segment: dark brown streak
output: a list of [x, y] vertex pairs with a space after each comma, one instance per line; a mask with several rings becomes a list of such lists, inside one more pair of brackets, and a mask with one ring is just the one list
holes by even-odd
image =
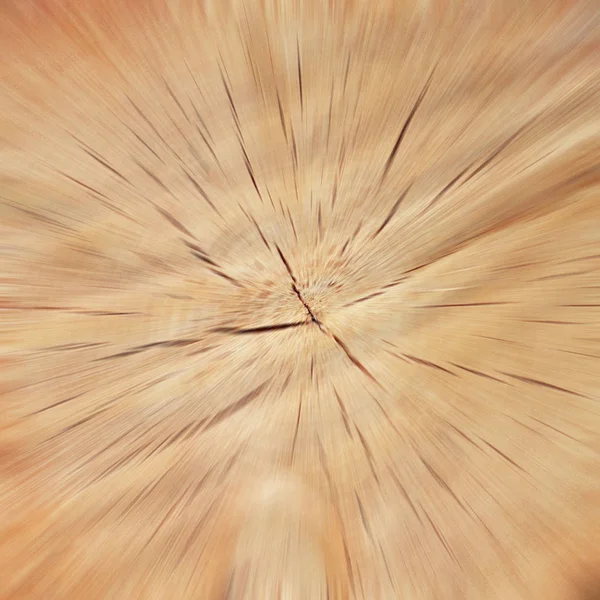
[[250, 328], [240, 328], [233, 331], [231, 333], [240, 335], [247, 334], [254, 334], [287, 329], [294, 328], [306, 325], [306, 322], [291, 322], [289, 323], [284, 323], [272, 325], [254, 327]]
[[347, 307], [356, 304], [361, 303], [368, 300], [379, 296], [385, 293], [386, 292], [380, 291], [379, 291], [360, 298], [344, 305], [343, 306], [343, 307]]
[[210, 259], [196, 251], [192, 251], [192, 255], [196, 258], [205, 263], [218, 268], [220, 266]]
[[164, 190], [170, 193], [170, 191], [160, 179], [146, 167], [140, 162], [136, 159], [134, 159], [135, 161], [142, 170], [160, 187]]
[[504, 548], [500, 543], [498, 539], [494, 534], [489, 527], [477, 513], [469, 503], [465, 499], [465, 504], [469, 510], [470, 513], [474, 520], [483, 526], [487, 532], [490, 537], [500, 549], [504, 554]]
[[293, 160], [295, 169], [294, 170], [294, 177], [296, 177], [298, 166], [298, 154], [294, 130], [292, 127], [291, 131], [292, 151]]
[[298, 237], [297, 232], [294, 221], [291, 214], [289, 207], [288, 207], [287, 211], [289, 220], [292, 227], [292, 228], [296, 241], [298, 241]]
[[229, 86], [225, 78], [225, 74], [222, 66], [219, 65], [220, 72], [222, 80], [229, 102], [232, 114], [237, 131], [238, 139], [244, 158], [245, 165], [257, 194], [264, 204], [264, 200], [260, 192], [254, 173], [252, 165], [246, 150], [238, 113], [233, 100]]
[[103, 198], [108, 201], [111, 201], [107, 196], [79, 180], [73, 177], [72, 177], [61, 171], [57, 171], [63, 176], [77, 184], [91, 192]]
[[528, 127], [529, 127], [535, 118], [533, 120], [524, 125], [502, 143], [491, 154], [485, 161], [471, 173], [465, 181], [466, 182], [474, 178], [478, 174], [486, 167], [505, 149]]
[[321, 240], [323, 236], [322, 219], [322, 209], [321, 204], [319, 201], [318, 212], [318, 223], [319, 237]]
[[471, 444], [480, 450], [481, 450], [481, 447], [472, 439], [466, 434], [450, 422], [446, 421], [447, 424], [459, 435], [469, 443]]
[[372, 237], [374, 240], [388, 224], [396, 213], [400, 205], [404, 199], [411, 188], [412, 184], [410, 184], [401, 195], [395, 203], [391, 210], [381, 225]]
[[338, 193], [338, 176], [337, 173], [334, 182], [334, 186], [332, 194], [331, 207], [332, 211], [335, 207], [336, 201]]
[[564, 304], [559, 306], [564, 307], [574, 307], [583, 308], [587, 307], [592, 308], [596, 308], [600, 307], [600, 304]]
[[96, 316], [120, 316], [137, 315], [141, 315], [145, 313], [127, 311], [104, 311], [98, 310], [94, 311], [86, 310], [74, 310], [69, 312], [76, 314], [82, 314]]
[[192, 439], [203, 427], [208, 420], [209, 420], [208, 417], [204, 417], [194, 423], [192, 429], [189, 430], [186, 436], [186, 440]]
[[157, 348], [166, 348], [185, 347], [199, 342], [199, 339], [173, 339], [171, 340], [165, 340], [146, 344], [134, 347], [129, 350], [96, 359], [94, 362], [126, 357]]
[[503, 374], [514, 379], [530, 384], [542, 386], [553, 390], [562, 392], [583, 398], [587, 398], [587, 396], [574, 391], [551, 384], [543, 381], [521, 376], [505, 372], [500, 372]]
[[195, 126], [204, 143], [208, 149], [212, 156], [215, 162], [225, 177], [227, 177], [226, 174], [211, 145], [206, 138], [204, 134], [198, 125]]
[[396, 433], [400, 436], [402, 436], [400, 431], [394, 423], [391, 418], [389, 414], [385, 409], [379, 400], [374, 394], [370, 393], [370, 395], [384, 415], [389, 424]]
[[162, 163], [165, 164], [163, 160], [153, 148], [134, 130], [130, 126], [125, 124], [131, 132], [138, 140], [141, 143]]
[[313, 323], [314, 323], [322, 330], [324, 325], [319, 321], [303, 298], [301, 293], [297, 286], [294, 283], [292, 286], [294, 292], [306, 310], [308, 315]]
[[402, 277], [402, 278], [384, 286], [383, 285], [383, 289], [386, 289], [394, 287], [399, 285], [407, 279], [407, 277]]
[[240, 130], [240, 123], [238, 114], [234, 103], [232, 97], [230, 89], [228, 84], [225, 78], [225, 75], [222, 67], [219, 66], [220, 71], [222, 80], [229, 102], [230, 107], [238, 130]]
[[96, 411], [90, 415], [77, 421], [61, 430], [58, 434], [56, 434], [47, 440], [49, 442], [57, 438], [62, 437], [66, 433], [73, 430], [90, 421], [99, 415], [109, 410], [110, 406], [103, 408]]
[[202, 197], [220, 217], [223, 218], [220, 212], [209, 198], [206, 193], [197, 181], [186, 171], [184, 171], [187, 177], [190, 181], [196, 190]]
[[96, 359], [94, 362], [103, 361], [111, 359], [115, 359], [122, 358], [134, 355], [144, 351], [138, 348], [134, 348], [136, 349], [131, 349], [120, 353], [114, 354]]
[[265, 188], [271, 204], [273, 209], [275, 210], [275, 205], [271, 194], [270, 191], [266, 185], [265, 184]]
[[206, 257], [207, 258], [209, 258], [208, 254], [198, 245], [188, 241], [182, 238], [180, 238], [183, 243], [191, 250]]
[[293, 369], [287, 376], [281, 387], [281, 392], [284, 392], [288, 387], [291, 380], [293, 373]]
[[153, 203], [153, 205], [158, 212], [170, 223], [178, 230], [183, 233], [194, 239], [197, 239], [183, 224], [172, 215], [168, 212], [159, 206]]
[[282, 252], [278, 245], [276, 243], [276, 248], [281, 259], [285, 266], [288, 273], [294, 284], [295, 285], [297, 285], [297, 281], [286, 258], [285, 257]]
[[424, 511], [426, 517], [436, 534], [436, 535], [451, 558], [458, 564], [458, 561], [454, 553], [450, 547], [445, 537], [438, 528], [432, 520], [428, 513]]
[[524, 345], [514, 340], [511, 340], [500, 338], [493, 336], [489, 336], [477, 334], [475, 334], [475, 337], [479, 337], [483, 339], [487, 339], [495, 341], [498, 341], [513, 345]]
[[337, 344], [343, 351], [353, 364], [354, 364], [367, 376], [374, 382], [379, 385], [380, 385], [376, 379], [360, 361], [352, 354], [347, 346], [340, 338], [335, 335], [331, 335]]
[[374, 462], [373, 455], [362, 433], [355, 422], [354, 425], [357, 432], [362, 446], [363, 446], [374, 480], [379, 484], [379, 478], [376, 471]]
[[341, 412], [345, 428], [350, 438], [354, 438], [353, 437], [350, 427], [348, 414], [345, 406], [335, 387], [333, 387], [335, 396], [336, 396]]
[[514, 466], [522, 472], [527, 472], [512, 459], [499, 449], [495, 446], [481, 437], [477, 436], [480, 440], [490, 448], [501, 456], [508, 462]]
[[512, 302], [476, 302], [472, 303], [466, 303], [444, 304], [422, 305], [418, 306], [418, 308], [439, 308], [462, 307], [487, 306], [495, 306], [513, 304]]
[[294, 459], [297, 440], [299, 430], [299, 426], [301, 417], [302, 405], [302, 395], [299, 398], [297, 418], [296, 422], [291, 451], [290, 463], [293, 463]]
[[[214, 143], [214, 140], [211, 135], [204, 121], [200, 115], [194, 103], [192, 102], [192, 106], [195, 112], [198, 119], [204, 128], [211, 142]], [[201, 97], [204, 99], [204, 96], [200, 87], [189, 65], [185, 59], [184, 60], [185, 64], [192, 79]]]
[[346, 145], [346, 141], [347, 140], [343, 139], [341, 145], [338, 163], [338, 167], [336, 175], [336, 179], [342, 175], [344, 170], [345, 163]]
[[286, 142], [288, 142], [287, 129], [286, 127], [284, 115], [281, 103], [280, 95], [278, 90], [276, 90], [276, 96], [277, 100], [280, 119], [281, 124], [284, 135]]
[[[222, 502], [222, 497], [226, 488], [222, 488], [222, 490], [216, 494], [213, 500], [200, 519], [197, 519], [197, 522], [193, 528], [182, 551], [182, 556], [188, 556], [189, 549], [193, 547], [200, 535], [200, 533], [206, 527], [206, 523], [213, 513], [215, 509], [215, 506], [221, 506]], [[193, 574], [188, 580], [184, 593], [184, 595], [187, 595], [187, 591], [190, 587], [193, 576]], [[225, 597], [221, 600], [231, 600], [225, 596]]]
[[492, 380], [498, 382], [506, 384], [506, 382], [487, 374], [467, 367], [451, 362], [452, 365], [460, 369], [475, 375]]
[[208, 352], [214, 349], [218, 346], [214, 345], [210, 345], [193, 351], [188, 353], [187, 356], [194, 356]]
[[343, 84], [343, 90], [345, 93], [348, 80], [349, 70], [351, 58], [351, 54], [349, 54], [346, 61]]
[[[136, 424], [114, 439], [105, 447], [93, 454], [86, 462], [87, 465], [100, 456], [105, 454], [112, 448], [116, 447], [118, 444], [132, 433], [140, 429], [139, 424]], [[108, 469], [104, 471], [102, 475], [93, 481], [97, 481], [103, 478], [115, 469], [129, 461], [133, 457], [141, 452], [144, 448], [143, 446], [140, 448], [136, 448], [114, 464]], [[161, 424], [160, 422], [144, 430], [132, 440], [133, 444], [140, 441], [143, 437], [147, 437], [150, 432]], [[158, 412], [159, 411], [154, 411], [153, 416]]]
[[77, 350], [89, 348], [106, 345], [106, 343], [100, 342], [96, 342], [94, 343], [74, 343], [66, 344], [55, 346], [51, 346], [38, 349], [41, 351], [62, 351]]
[[36, 310], [47, 311], [55, 311], [74, 312], [78, 312], [70, 307], [48, 306], [26, 306], [6, 304], [1, 304], [0, 308], [4, 310], [23, 310], [32, 311]]
[[556, 148], [548, 152], [538, 159], [529, 164], [517, 172], [515, 175], [518, 175], [529, 169], [543, 160], [556, 151]]
[[[23, 207], [8, 201], [8, 199], [4, 196], [0, 198], [3, 202], [3, 206], [9, 206], [14, 209], [35, 219], [63, 230], [72, 230], [72, 228], [61, 223], [56, 220], [39, 213]], [[58, 171], [59, 172], [73, 181], [80, 184], [94, 192], [95, 191], [74, 179]], [[112, 210], [117, 210], [108, 203], [103, 203], [106, 205]], [[103, 195], [96, 192], [99, 196]]]
[[209, 331], [212, 333], [218, 333], [231, 334], [236, 332], [238, 328], [226, 326], [219, 326], [217, 327], [211, 328]]
[[539, 423], [548, 428], [553, 430], [562, 435], [574, 441], [575, 441], [579, 442], [580, 440], [549, 424], [545, 422], [534, 417], [529, 417], [533, 420]]
[[420, 214], [428, 210], [433, 206], [449, 191], [454, 187], [457, 182], [461, 179], [468, 169], [468, 167], [461, 172], [444, 187], [431, 201], [421, 212]]
[[301, 62], [298, 37], [297, 40], [297, 70], [298, 74], [299, 92], [301, 111], [302, 115], [304, 111], [303, 94], [302, 72], [301, 70]]
[[260, 227], [254, 218], [255, 217], [250, 217], [256, 228], [264, 244], [267, 248], [267, 249], [271, 250], [271, 249], [268, 242], [265, 237]]
[[187, 425], [172, 436], [162, 449], [165, 450], [173, 445], [178, 441], [181, 440], [192, 427], [195, 424], [190, 423]]
[[350, 239], [348, 239], [344, 244], [341, 250], [340, 255], [341, 256], [343, 256], [345, 252], [350, 241]]
[[419, 521], [422, 522], [421, 518], [417, 510], [406, 489], [399, 479], [394, 469], [388, 469], [388, 471], [395, 482], [402, 495], [405, 499], [408, 504]]
[[219, 264], [214, 261], [204, 252], [198, 247], [192, 244], [186, 244], [190, 247], [191, 253], [194, 257], [209, 265], [217, 268], [221, 268]]
[[[244, 52], [246, 60], [250, 67], [256, 90], [260, 90], [263, 102], [263, 104], [266, 104], [266, 100], [264, 88], [261, 84], [260, 78], [257, 74], [257, 70], [252, 59], [252, 53], [250, 49], [249, 44], [246, 40], [241, 24], [238, 29], [241, 42]], [[251, 28], [249, 23], [245, 4], [243, 7], [244, 11], [248, 36], [251, 36]]]
[[210, 271], [216, 275], [228, 281], [237, 287], [244, 288], [245, 286], [238, 281], [226, 274], [220, 271], [218, 271], [212, 268], [209, 268]]
[[164, 83], [171, 97], [177, 105], [182, 114], [186, 120], [187, 121], [191, 123], [191, 122], [187, 114], [171, 88], [163, 76], [162, 78]]
[[39, 414], [52, 409], [58, 406], [65, 404], [82, 396], [84, 393], [79, 394], [75, 395], [60, 401], [54, 403], [43, 408], [28, 414], [27, 416], [31, 416]]
[[165, 479], [170, 472], [171, 471], [167, 470], [157, 479], [154, 480], [151, 484], [147, 486], [138, 493], [129, 504], [127, 508], [123, 512], [121, 515], [121, 520], [123, 520], [135, 507], [137, 505], [150, 496], [154, 491]]
[[355, 490], [355, 495], [357, 502], [362, 523], [367, 534], [371, 539], [372, 536], [367, 520], [365, 512], [364, 507], [357, 492]]
[[166, 340], [150, 343], [137, 347], [144, 350], [153, 348], [164, 347], [168, 348], [181, 347], [186, 347], [197, 343], [201, 341], [201, 340], [195, 338], [189, 339], [184, 338], [180, 339], [176, 339]]
[[162, 136], [154, 125], [129, 96], [127, 96], [129, 101], [132, 105], [136, 111], [144, 120], [157, 136], [168, 150], [174, 155], [181, 164], [184, 164], [181, 158]]
[[205, 427], [205, 431], [219, 424], [247, 406], [255, 399], [259, 396], [266, 386], [269, 380], [267, 380], [242, 397], [231, 405], [215, 414]]
[[402, 142], [405, 136], [409, 126], [426, 94], [431, 82], [435, 70], [435, 66], [431, 73], [407, 118], [402, 128], [395, 144], [386, 163], [381, 180], [382, 184], [386, 177]]
[[245, 147], [244, 142], [241, 136], [241, 130], [240, 133], [239, 142], [243, 153], [245, 165], [250, 177], [256, 192], [260, 199], [263, 204], [264, 200], [258, 186], [251, 163], [249, 158]]
[[343, 540], [343, 545], [346, 564], [346, 567], [348, 571], [348, 575], [352, 592], [352, 597], [356, 597], [356, 590], [355, 577], [353, 569], [352, 562], [348, 548], [347, 541], [344, 533]]
[[591, 358], [600, 359], [600, 355], [586, 353], [580, 352], [561, 349], [558, 350], [565, 353], [567, 353], [582, 356]]
[[123, 175], [104, 160], [97, 156], [87, 149], [83, 148], [86, 153], [100, 164], [127, 183], [130, 184], [129, 180], [123, 176]]
[[421, 457], [420, 458], [422, 462], [429, 472], [434, 478], [440, 487], [442, 487], [447, 493], [451, 495], [458, 505], [466, 511], [465, 507], [461, 501], [456, 495], [446, 482], [433, 468], [426, 460]]
[[533, 323], [547, 324], [568, 325], [578, 324], [581, 325], [586, 325], [586, 323], [569, 321], [551, 320], [528, 319], [526, 319], [522, 322]]
[[[117, 461], [104, 470], [96, 477], [91, 481], [89, 485], [96, 483], [104, 479], [119, 469], [130, 463], [149, 446], [142, 446], [135, 448]], [[110, 446], [96, 454], [98, 456], [106, 451], [111, 447]], [[113, 442], [112, 446], [117, 442]]]
[[[206, 172], [205, 166], [203, 162], [198, 154], [197, 150], [185, 134], [179, 125], [173, 117], [169, 115], [170, 120], [179, 133], [181, 137], [187, 146], [190, 152], [204, 171]], [[185, 169], [187, 165], [184, 161], [180, 159], [181, 165]]]
[[404, 356], [408, 359], [424, 366], [428, 366], [447, 373], [454, 376], [458, 376], [456, 374], [449, 370], [441, 366], [431, 362], [424, 359], [419, 358], [412, 355], [404, 354]]
[[541, 281], [548, 280], [557, 279], [586, 274], [593, 272], [593, 270], [586, 270], [582, 271], [578, 271], [572, 272], [562, 273], [551, 275], [546, 276], [534, 279], [531, 281]]
[[317, 439], [319, 451], [319, 456], [321, 464], [327, 480], [330, 490], [334, 495], [335, 491], [335, 488], [331, 474], [328, 466], [325, 452], [319, 435], [317, 433]]
[[[333, 100], [334, 86], [334, 82], [332, 85], [330, 95], [330, 99], [328, 115], [328, 121], [326, 139], [326, 145], [327, 151], [329, 148], [330, 134], [331, 130], [332, 116]], [[322, 174], [323, 176], [323, 171]]]
[[495, 234], [510, 228], [522, 218], [522, 213], [518, 215], [493, 224], [483, 230], [476, 233], [466, 238], [451, 248], [441, 252], [428, 261], [420, 265], [407, 270], [402, 275], [407, 275], [433, 265], [443, 259], [451, 256], [469, 247], [489, 235]]
[[572, 259], [563, 262], [560, 264], [569, 264], [569, 263], [585, 261], [592, 260], [596, 260], [600, 259], [600, 254], [596, 254], [596, 255], [585, 256]]
[[388, 561], [386, 556], [382, 545], [379, 541], [378, 545], [382, 559], [383, 559], [385, 567], [387, 572], [388, 578], [394, 589], [396, 589], [396, 586], [392, 576]]

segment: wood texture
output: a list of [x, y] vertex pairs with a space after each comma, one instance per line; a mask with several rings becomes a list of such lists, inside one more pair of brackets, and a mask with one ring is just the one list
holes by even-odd
[[600, 576], [600, 7], [596, 0], [347, 0], [12, 0], [0, 9], [0, 599], [365, 599], [568, 599], [590, 597]]

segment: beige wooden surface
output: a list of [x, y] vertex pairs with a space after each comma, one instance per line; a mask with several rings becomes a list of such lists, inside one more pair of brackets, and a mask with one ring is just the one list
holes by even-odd
[[252, 598], [337, 599], [570, 599], [592, 590], [600, 578], [600, 12], [597, 1], [201, 1], [31, 0], [2, 3], [0, 14], [0, 599]]

